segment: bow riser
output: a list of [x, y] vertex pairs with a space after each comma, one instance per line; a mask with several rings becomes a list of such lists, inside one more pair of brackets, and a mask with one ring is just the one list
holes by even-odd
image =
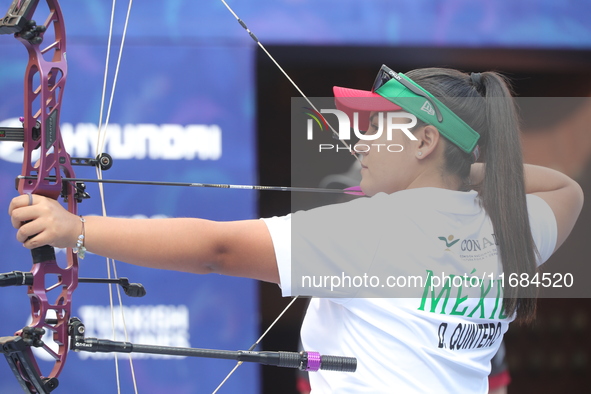
[[[30, 299], [33, 319], [29, 327], [42, 329], [53, 334], [53, 342], [58, 346], [57, 351], [43, 345], [44, 350], [54, 358], [55, 364], [47, 377], [58, 377], [67, 359], [69, 338], [68, 331], [68, 323], [71, 316], [71, 306], [72, 294], [78, 284], [78, 262], [74, 255], [75, 262], [70, 263], [67, 269], [61, 268], [55, 260], [44, 261], [40, 263], [35, 263], [31, 272], [35, 281], [28, 289], [28, 295]], [[61, 291], [53, 302], [49, 299], [48, 293], [61, 286]], [[59, 278], [57, 283], [46, 283], [53, 277]]]
[[[16, 38], [27, 48], [29, 58], [24, 81], [23, 148], [24, 154], [21, 174], [30, 178], [19, 177], [17, 188], [21, 194], [38, 194], [54, 199], [61, 197], [67, 202], [69, 212], [77, 214], [77, 202], [75, 186], [70, 182], [62, 183], [62, 178], [74, 177], [69, 155], [64, 147], [59, 126], [62, 100], [67, 74], [65, 30], [61, 11], [57, 0], [46, 0], [49, 12], [43, 26], [36, 26], [33, 19], [39, 0], [15, 0], [0, 26], [0, 33], [14, 33]], [[44, 245], [31, 251], [33, 259], [32, 283], [27, 283], [31, 307], [32, 323], [15, 334], [23, 339], [25, 344], [20, 351], [21, 357], [14, 356], [15, 374], [21, 374], [19, 380], [28, 393], [49, 392], [57, 385], [56, 379], [64, 367], [69, 346], [68, 325], [71, 314], [72, 294], [78, 284], [78, 259], [71, 249], [67, 249], [67, 262], [64, 267], [58, 265], [53, 247]], [[47, 375], [41, 372], [31, 348], [37, 346], [53, 358], [53, 367]], [[57, 348], [52, 349], [41, 341], [43, 331], [51, 333]], [[13, 346], [17, 346], [20, 341], [15, 339]], [[54, 42], [44, 43], [44, 39], [51, 41], [50, 35]], [[51, 30], [45, 38], [47, 27]], [[52, 381], [50, 386], [43, 382]]]
[[[65, 32], [60, 9], [56, 1], [52, 0], [46, 0], [50, 10], [44, 26], [52, 26], [55, 36], [55, 41], [44, 48], [40, 49], [40, 43], [33, 43], [17, 33], [16, 38], [24, 44], [29, 54], [29, 61], [25, 75], [24, 122], [25, 137], [22, 175], [37, 175], [37, 179], [19, 180], [18, 190], [22, 194], [38, 194], [57, 199], [62, 193], [62, 174], [69, 178], [73, 172], [70, 162], [70, 157], [66, 151], [61, 137], [60, 126], [60, 117], [62, 98], [67, 75]], [[39, 150], [39, 161], [34, 163], [33, 153]], [[55, 176], [55, 181], [47, 181], [48, 176]], [[52, 50], [53, 54], [51, 61], [46, 59]], [[40, 32], [39, 37], [43, 38], [45, 34]], [[71, 185], [69, 192], [73, 192]]]

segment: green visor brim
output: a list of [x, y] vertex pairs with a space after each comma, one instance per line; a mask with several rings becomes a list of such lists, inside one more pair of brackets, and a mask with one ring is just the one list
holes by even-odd
[[442, 121], [440, 122], [431, 102], [425, 98], [412, 92], [396, 79], [392, 79], [379, 88], [374, 91], [376, 93], [414, 115], [419, 119], [428, 124], [435, 126], [441, 134], [465, 152], [469, 154], [473, 152], [477, 145], [480, 135], [435, 97], [401, 73], [397, 73], [400, 77], [411, 83], [425, 93], [438, 108], [442, 116]]

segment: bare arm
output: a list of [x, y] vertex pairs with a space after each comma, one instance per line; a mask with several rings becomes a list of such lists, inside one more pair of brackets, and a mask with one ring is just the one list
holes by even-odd
[[[548, 168], [539, 166], [524, 164], [525, 182], [525, 188], [526, 194], [535, 194], [544, 200], [551, 208], [555, 216], [557, 223], [557, 242], [555, 250], [559, 248], [566, 239], [572, 230], [581, 211], [584, 199], [582, 190], [578, 183], [573, 180], [569, 177], [555, 170]], [[484, 168], [482, 164], [478, 163], [472, 166], [471, 173], [471, 179], [473, 183], [478, 183], [483, 179]]]
[[[272, 240], [264, 222], [259, 220], [220, 222], [189, 218], [169, 219], [125, 219], [90, 216], [85, 218], [85, 246], [88, 251], [129, 263], [141, 266], [202, 274], [211, 273], [251, 278], [276, 283], [280, 282]], [[28, 196], [21, 196], [14, 199], [9, 209], [14, 227], [18, 228], [17, 239], [27, 247], [32, 248], [47, 244], [57, 247], [73, 247], [82, 229], [82, 223], [78, 217], [69, 213], [57, 202], [40, 196], [34, 196], [34, 205], [28, 206]], [[37, 234], [34, 238], [28, 239], [33, 234]]]

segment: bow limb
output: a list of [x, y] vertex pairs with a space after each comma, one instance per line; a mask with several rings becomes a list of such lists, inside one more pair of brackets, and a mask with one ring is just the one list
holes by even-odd
[[[62, 99], [67, 75], [65, 30], [62, 14], [57, 0], [46, 0], [49, 13], [43, 24], [37, 27], [33, 19], [39, 0], [14, 0], [6, 16], [0, 24], [0, 34], [12, 33], [27, 48], [29, 59], [25, 74], [24, 87], [23, 141], [24, 155], [21, 176], [30, 177], [18, 179], [18, 191], [22, 194], [39, 194], [54, 199], [63, 198], [69, 212], [77, 214], [77, 204], [84, 194], [83, 190], [78, 190], [75, 184], [61, 182], [61, 178], [74, 176], [69, 156], [63, 144], [60, 129], [60, 118]], [[78, 284], [78, 258], [70, 247], [67, 251], [67, 261], [65, 266], [58, 265], [53, 247], [43, 246], [31, 251], [33, 258], [33, 267], [30, 273], [25, 274], [31, 306], [32, 323], [16, 333], [13, 340], [4, 343], [5, 347], [19, 349], [16, 353], [5, 354], [16, 376], [24, 390], [31, 393], [43, 393], [52, 391], [58, 385], [57, 378], [64, 367], [68, 351], [68, 324], [71, 313], [72, 295]], [[32, 351], [32, 347], [37, 347], [53, 357], [53, 368], [47, 373], [40, 370]], [[51, 333], [57, 347], [47, 346], [41, 339], [44, 332]]]

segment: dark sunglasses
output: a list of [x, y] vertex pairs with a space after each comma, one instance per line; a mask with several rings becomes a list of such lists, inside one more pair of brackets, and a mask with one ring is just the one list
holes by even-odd
[[438, 107], [434, 101], [428, 93], [418, 86], [408, 81], [395, 72], [385, 65], [382, 66], [376, 77], [371, 90], [373, 94], [381, 87], [389, 81], [394, 79], [408, 89], [414, 94], [421, 97], [426, 99], [431, 105], [435, 112], [437, 119], [440, 123], [443, 122], [443, 117]]

